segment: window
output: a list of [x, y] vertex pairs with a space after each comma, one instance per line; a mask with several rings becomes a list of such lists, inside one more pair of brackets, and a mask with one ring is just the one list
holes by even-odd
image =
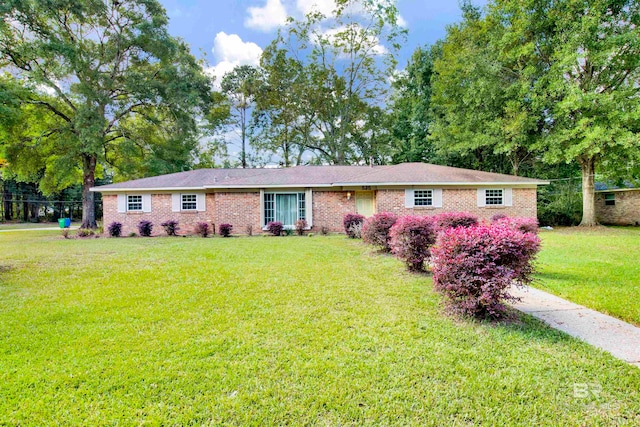
[[128, 195], [127, 198], [127, 211], [142, 211], [143, 207], [142, 206], [142, 195]]
[[197, 208], [197, 195], [195, 194], [182, 194], [181, 197], [181, 210], [196, 210]]
[[487, 189], [485, 193], [485, 204], [488, 206], [494, 206], [503, 205], [503, 189]]
[[604, 197], [605, 205], [608, 206], [615, 206], [615, 193], [605, 193]]
[[264, 215], [265, 225], [274, 221], [282, 222], [284, 226], [294, 227], [296, 221], [302, 219], [306, 219], [306, 202], [305, 193], [264, 193]]
[[414, 190], [414, 206], [433, 206], [433, 190]]

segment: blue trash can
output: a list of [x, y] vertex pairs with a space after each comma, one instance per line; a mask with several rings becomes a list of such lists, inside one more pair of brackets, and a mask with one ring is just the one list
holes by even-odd
[[69, 218], [65, 218], [65, 228], [69, 228], [71, 224], [71, 219]]

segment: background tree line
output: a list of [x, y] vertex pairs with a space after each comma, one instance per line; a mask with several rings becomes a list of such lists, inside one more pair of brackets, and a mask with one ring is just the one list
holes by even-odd
[[[333, 14], [312, 13], [299, 20], [291, 19], [263, 53], [259, 67], [241, 66], [224, 76], [216, 87], [182, 41], [168, 34], [166, 12], [153, 0], [52, 0], [46, 3], [24, 0], [10, 0], [0, 5], [0, 69], [0, 156], [7, 160], [3, 176], [11, 181], [36, 183], [38, 190], [47, 196], [78, 183], [83, 189], [83, 226], [95, 226], [91, 188], [98, 176], [122, 180], [201, 167], [252, 167], [275, 163], [285, 166], [304, 164], [379, 164], [420, 161], [542, 178], [581, 178], [581, 184], [554, 185], [563, 198], [549, 198], [541, 191], [542, 211], [559, 199], [567, 201], [558, 211], [583, 204], [582, 225], [595, 225], [594, 194], [595, 174], [614, 181], [638, 178], [640, 111], [640, 5], [632, 0], [491, 0], [484, 10], [464, 2], [462, 21], [447, 28], [446, 37], [431, 46], [419, 47], [401, 72], [396, 61], [407, 31], [397, 25], [398, 12], [393, 0], [338, 0]], [[229, 154], [230, 135], [237, 131], [241, 148], [237, 157]], [[570, 196], [572, 188], [582, 187], [582, 202]]]

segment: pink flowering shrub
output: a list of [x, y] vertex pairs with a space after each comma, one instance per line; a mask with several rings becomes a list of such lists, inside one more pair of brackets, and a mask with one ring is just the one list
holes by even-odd
[[474, 226], [478, 224], [478, 217], [470, 213], [466, 212], [444, 212], [433, 217], [438, 231], [443, 231], [449, 228], [461, 227], [467, 227]]
[[439, 234], [436, 244], [432, 249], [433, 278], [436, 290], [442, 292], [448, 299], [450, 309], [461, 314], [482, 318], [500, 318], [505, 312], [504, 301], [517, 300], [509, 292], [511, 285], [522, 286], [531, 283], [534, 270], [533, 262], [540, 247], [540, 240], [535, 233], [523, 232], [499, 221], [492, 225], [484, 225], [467, 228], [459, 227], [446, 230]]
[[506, 226], [520, 231], [522, 232], [537, 233], [539, 225], [537, 218], [514, 218], [505, 216], [494, 220], [492, 218], [493, 224]]
[[421, 216], [405, 216], [399, 218], [391, 228], [389, 234], [390, 238], [389, 243], [392, 253], [404, 261], [410, 271], [424, 271], [424, 260], [430, 256], [430, 249], [436, 239], [435, 223], [431, 217]]
[[365, 221], [362, 230], [362, 236], [365, 243], [379, 247], [386, 252], [390, 252], [391, 250], [389, 243], [390, 238], [389, 233], [391, 228], [396, 222], [398, 218], [395, 214], [386, 212], [375, 214]]
[[267, 229], [272, 235], [277, 236], [281, 236], [284, 229], [284, 226], [282, 222], [276, 221], [272, 221], [274, 222], [269, 222], [266, 226]]
[[349, 213], [344, 216], [343, 221], [345, 232], [349, 238], [361, 238], [361, 232], [362, 228], [365, 218], [363, 215]]

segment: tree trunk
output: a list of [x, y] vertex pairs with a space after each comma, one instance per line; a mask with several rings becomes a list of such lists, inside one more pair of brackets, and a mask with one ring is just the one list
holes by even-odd
[[95, 186], [95, 173], [97, 160], [95, 155], [83, 155], [83, 180], [82, 203], [82, 221], [81, 228], [97, 229], [97, 225], [95, 215], [95, 193], [91, 192], [90, 189]]
[[595, 212], [595, 158], [591, 157], [586, 157], [581, 159], [580, 158], [582, 181], [583, 209], [583, 217], [580, 226], [592, 227], [598, 225]]

